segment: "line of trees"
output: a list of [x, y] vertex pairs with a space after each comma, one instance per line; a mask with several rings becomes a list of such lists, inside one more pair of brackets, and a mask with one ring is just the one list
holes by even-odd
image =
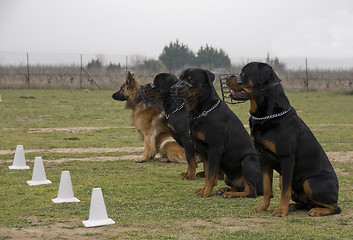
[[[141, 61], [135, 61], [137, 62], [134, 67], [136, 67], [141, 70], [158, 71], [163, 71], [168, 70], [171, 72], [181, 69], [185, 67], [194, 66], [201, 67], [209, 69], [222, 68], [229, 69], [231, 66], [231, 61], [227, 53], [222, 49], [218, 49], [208, 45], [200, 47], [196, 54], [185, 44], [181, 43], [177, 39], [175, 42], [171, 42], [164, 47], [162, 52], [159, 56], [158, 60], [154, 59], [145, 59]], [[97, 69], [103, 67], [102, 61], [103, 60], [97, 57], [97, 59], [93, 59], [88, 63], [87, 68], [90, 69]], [[120, 62], [118, 65], [113, 63], [109, 63], [106, 70], [116, 70], [121, 69]]]

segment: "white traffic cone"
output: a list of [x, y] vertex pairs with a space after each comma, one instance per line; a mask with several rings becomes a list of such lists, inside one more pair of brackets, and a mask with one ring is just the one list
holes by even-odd
[[53, 183], [51, 181], [46, 178], [45, 170], [44, 167], [42, 157], [35, 157], [33, 170], [32, 179], [31, 181], [27, 181], [27, 184], [31, 186], [36, 185], [49, 184]]
[[80, 200], [74, 197], [74, 195], [71, 181], [70, 172], [68, 171], [62, 171], [61, 176], [59, 187], [58, 194], [57, 198], [51, 200], [55, 203], [72, 202], [80, 202]]
[[94, 227], [108, 225], [115, 224], [115, 221], [114, 221], [108, 217], [104, 200], [101, 188], [93, 188], [92, 191], [91, 203], [90, 204], [89, 219], [85, 221], [82, 221], [85, 227]]
[[17, 145], [14, 157], [13, 164], [14, 165], [9, 166], [9, 169], [28, 169], [31, 167], [27, 166], [26, 167], [26, 162], [25, 157], [23, 145]]

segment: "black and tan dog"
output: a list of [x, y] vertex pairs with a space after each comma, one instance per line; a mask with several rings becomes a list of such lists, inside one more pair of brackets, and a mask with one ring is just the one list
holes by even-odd
[[[278, 77], [271, 67], [264, 63], [253, 62], [246, 65], [240, 74], [230, 77], [227, 81], [227, 85], [235, 92], [245, 91], [250, 101], [250, 127], [255, 146], [260, 154], [263, 171], [264, 197], [261, 205], [254, 207], [254, 211], [264, 211], [269, 207], [272, 189], [273, 168], [281, 175], [280, 185], [281, 189], [281, 198], [279, 207], [273, 212], [273, 216], [286, 216], [289, 210], [302, 209], [309, 209], [309, 216], [321, 216], [340, 213], [341, 209], [337, 206], [339, 185], [336, 175], [327, 156], [319, 143], [308, 127], [296, 113], [295, 109], [291, 106]], [[289, 204], [291, 197], [295, 204]]]
[[194, 180], [197, 166], [197, 160], [194, 147], [189, 133], [188, 114], [185, 107], [183, 102], [177, 102], [172, 96], [170, 91], [171, 87], [177, 83], [178, 79], [175, 75], [167, 73], [161, 73], [156, 76], [153, 83], [141, 86], [141, 96], [147, 101], [151, 100], [152, 102], [156, 99], [159, 103], [156, 104], [162, 104], [166, 115], [166, 120], [168, 124], [168, 127], [174, 139], [184, 148], [188, 166], [186, 173], [182, 173], [183, 179], [190, 180]]
[[140, 134], [144, 142], [144, 154], [135, 162], [143, 162], [149, 159], [154, 158], [157, 153], [159, 153], [162, 161], [186, 163], [184, 149], [173, 139], [165, 122], [165, 114], [161, 106], [156, 105], [150, 106], [142, 101], [138, 100], [139, 89], [141, 85], [140, 81], [131, 73], [129, 72], [126, 80], [122, 85], [119, 91], [118, 91], [112, 95], [113, 99], [120, 101], [126, 101], [126, 108], [132, 110], [132, 122], [133, 124]]
[[225, 102], [221, 101], [213, 86], [214, 74], [206, 70], [197, 68], [191, 68], [183, 71], [180, 77], [180, 81], [171, 88], [175, 95], [183, 98], [187, 109], [189, 113], [190, 123], [190, 133], [197, 153], [203, 163], [205, 172], [205, 183], [203, 188], [196, 191], [198, 195], [204, 197], [210, 196], [216, 183], [219, 169], [225, 174], [225, 183], [232, 188], [223, 193], [223, 197], [255, 197], [262, 193], [262, 183], [260, 166], [260, 162], [252, 141], [249, 135], [243, 125], [237, 117], [229, 108]]

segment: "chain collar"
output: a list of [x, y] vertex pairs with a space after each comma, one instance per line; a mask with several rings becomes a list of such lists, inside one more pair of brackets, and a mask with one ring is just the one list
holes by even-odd
[[289, 109], [279, 113], [274, 114], [259, 118], [257, 117], [252, 116], [250, 112], [249, 113], [249, 114], [253, 120], [266, 120], [279, 117], [284, 115], [289, 112], [292, 108], [290, 107]]
[[222, 100], [218, 100], [217, 103], [208, 110], [207, 111], [203, 111], [201, 114], [196, 117], [191, 118], [194, 120], [195, 120], [202, 117], [206, 117], [208, 114], [209, 113], [215, 109], [219, 104], [221, 101]]
[[166, 118], [167, 120], [174, 114], [178, 111], [182, 109], [184, 107], [184, 103], [182, 104], [178, 107], [172, 112], [171, 113], [166, 115]]

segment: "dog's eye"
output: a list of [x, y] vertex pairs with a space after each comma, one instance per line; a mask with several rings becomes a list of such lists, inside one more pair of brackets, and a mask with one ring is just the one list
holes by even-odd
[[242, 72], [240, 75], [240, 76], [243, 80], [246, 79], [246, 74]]

